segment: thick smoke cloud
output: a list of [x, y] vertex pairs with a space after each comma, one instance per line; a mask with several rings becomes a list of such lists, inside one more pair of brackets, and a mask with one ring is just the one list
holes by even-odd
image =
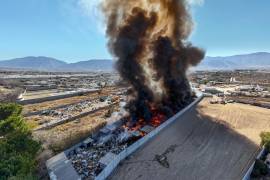
[[184, 0], [104, 0], [102, 4], [102, 9], [106, 19], [109, 41], [108, 45], [111, 52], [117, 59], [117, 68], [122, 78], [131, 85], [132, 89], [130, 93], [131, 98], [127, 108], [134, 119], [138, 119], [143, 118], [148, 121], [151, 117], [151, 110], [153, 107], [162, 111], [168, 114], [178, 111], [192, 101], [192, 97], [189, 83], [186, 76], [186, 72], [189, 67], [197, 65], [204, 57], [204, 52], [200, 49], [191, 45], [187, 40], [193, 26], [191, 17], [188, 11], [188, 3]]

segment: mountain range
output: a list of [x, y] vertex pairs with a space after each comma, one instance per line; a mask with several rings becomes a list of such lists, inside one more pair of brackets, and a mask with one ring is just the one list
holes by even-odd
[[203, 70], [224, 70], [245, 69], [270, 69], [270, 53], [264, 52], [260, 52], [256, 53], [240, 55], [239, 55], [223, 57], [206, 57], [199, 65], [196, 69]]
[[41, 56], [36, 57], [30, 56], [29, 57], [17, 58], [8, 60], [0, 61], [0, 68], [4, 69], [23, 70], [44, 71], [66, 72], [78, 72], [83, 71], [81, 72], [94, 71], [113, 71], [114, 67], [113, 62], [112, 60], [100, 60], [102, 59], [94, 60], [82, 61], [74, 63], [68, 63], [53, 58]]
[[[37, 57], [29, 56], [30, 57], [17, 58], [8, 60], [4, 60], [0, 61], [0, 68], [3, 69], [24, 70], [43, 71], [50, 71], [75, 72], [98, 71], [114, 71], [114, 61], [110, 60], [104, 60], [98, 59], [94, 60], [82, 61], [75, 63], [68, 63], [53, 58], [41, 56]], [[223, 57], [207, 57], [194, 69], [199, 70], [222, 70], [245, 69], [270, 69], [270, 53], [264, 52], [259, 52], [257, 53], [231, 56]]]

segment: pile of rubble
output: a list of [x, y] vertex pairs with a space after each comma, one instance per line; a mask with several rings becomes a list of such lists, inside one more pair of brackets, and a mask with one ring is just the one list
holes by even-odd
[[42, 111], [41, 115], [46, 116], [50, 116], [54, 117], [59, 116], [57, 117], [62, 116], [63, 116], [63, 113], [61, 111], [53, 110], [45, 110], [43, 111]]
[[68, 153], [68, 157], [71, 161], [74, 167], [82, 179], [94, 179], [115, 157], [129, 146], [135, 142], [139, 139], [144, 135], [152, 131], [154, 127], [147, 125], [143, 127], [138, 130], [133, 131], [129, 130], [123, 126], [124, 121], [118, 121], [114, 123], [109, 125], [108, 125], [100, 130], [96, 135], [91, 137], [87, 139], [78, 147], [72, 150]]
[[106, 97], [99, 98], [90, 100], [88, 100], [75, 104], [62, 108], [60, 108], [56, 110], [45, 110], [41, 112], [42, 117], [43, 116], [54, 117], [63, 119], [66, 118], [71, 117], [71, 114], [74, 115], [74, 113], [81, 113], [85, 111], [92, 111], [102, 107], [110, 105], [114, 102], [115, 102], [115, 98], [109, 97], [106, 96]]

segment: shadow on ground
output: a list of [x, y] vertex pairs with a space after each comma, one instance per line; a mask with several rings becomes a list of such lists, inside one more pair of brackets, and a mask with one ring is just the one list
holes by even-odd
[[109, 179], [114, 180], [147, 180], [151, 179], [158, 180], [201, 180], [222, 179], [227, 180], [241, 179], [253, 161], [259, 151], [259, 147], [247, 138], [235, 131], [226, 124], [223, 124], [212, 118], [204, 115], [195, 107], [187, 112], [177, 120], [128, 158], [118, 167]]

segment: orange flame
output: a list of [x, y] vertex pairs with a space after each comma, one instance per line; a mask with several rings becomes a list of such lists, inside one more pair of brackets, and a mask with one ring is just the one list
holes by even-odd
[[130, 131], [139, 131], [141, 135], [142, 136], [144, 136], [148, 133], [142, 132], [139, 130], [146, 125], [149, 125], [155, 127], [155, 128], [159, 126], [164, 122], [167, 120], [165, 115], [161, 112], [155, 108], [153, 107], [155, 106], [150, 105], [150, 108], [152, 116], [151, 120], [149, 121], [148, 122], [143, 119], [139, 119], [133, 127], [129, 127], [126, 125], [125, 124], [124, 128]]

